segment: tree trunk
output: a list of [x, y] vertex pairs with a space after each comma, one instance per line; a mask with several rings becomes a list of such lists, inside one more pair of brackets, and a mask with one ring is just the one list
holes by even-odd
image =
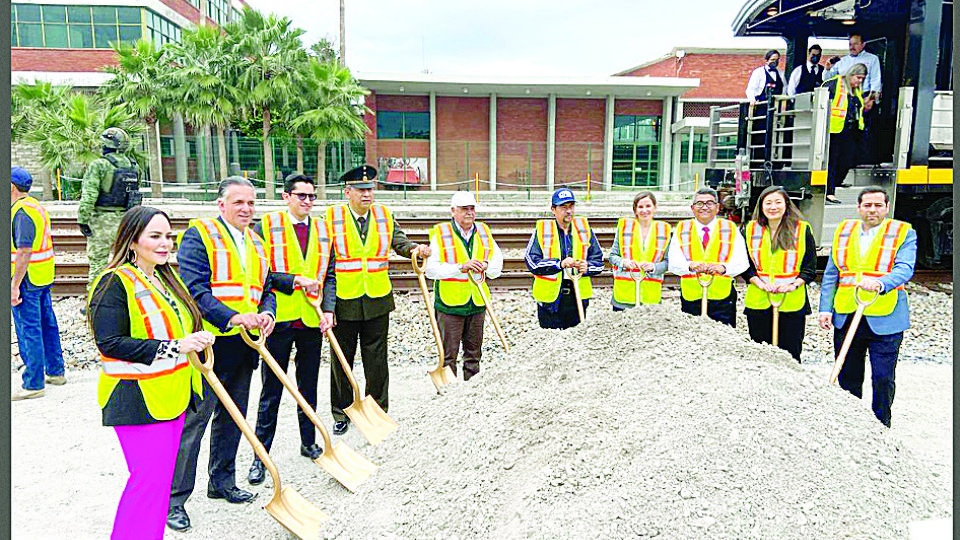
[[204, 181], [210, 183], [214, 183], [216, 175], [215, 170], [215, 166], [213, 160], [213, 152], [211, 134], [211, 125], [205, 122], [200, 128], [200, 138], [199, 142], [203, 145], [203, 152], [204, 156], [203, 165], [203, 171]]
[[301, 175], [304, 174], [304, 165], [303, 142], [303, 136], [299, 134], [296, 137], [296, 172]]
[[174, 114], [174, 123], [173, 121], [174, 134], [176, 173], [176, 183], [185, 183], [189, 182], [188, 173], [188, 166], [187, 145], [185, 135], [185, 129], [182, 115], [178, 114]]
[[42, 200], [49, 201], [53, 200], [53, 195], [56, 173], [47, 169], [43, 169], [42, 190]]
[[262, 144], [264, 159], [264, 178], [266, 197], [269, 201], [275, 199], [275, 184], [273, 154], [270, 142], [270, 132], [271, 128], [270, 119], [270, 110], [269, 106], [263, 106], [263, 119], [262, 128], [263, 140]]
[[326, 142], [318, 139], [317, 173], [316, 176], [317, 187], [316, 185], [316, 192], [318, 199], [322, 200], [326, 199], [326, 181], [325, 166]]
[[219, 180], [221, 181], [229, 176], [228, 167], [227, 147], [225, 137], [224, 128], [221, 126], [217, 126], [217, 131], [219, 162], [220, 176]]
[[150, 183], [151, 197], [158, 199], [162, 197], [162, 186], [161, 182], [162, 168], [162, 160], [161, 153], [159, 149], [160, 143], [157, 131], [158, 120], [154, 119], [147, 123], [148, 129], [147, 139], [149, 150], [149, 172], [148, 179]]

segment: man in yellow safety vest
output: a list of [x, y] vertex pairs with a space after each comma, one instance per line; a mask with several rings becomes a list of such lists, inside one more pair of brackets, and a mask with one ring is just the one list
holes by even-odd
[[[349, 204], [334, 205], [327, 209], [325, 221], [332, 248], [331, 261], [335, 268], [336, 284], [335, 326], [333, 332], [351, 369], [359, 341], [366, 382], [366, 393], [372, 396], [383, 410], [387, 412], [389, 376], [387, 360], [387, 336], [389, 328], [389, 315], [395, 308], [388, 272], [388, 259], [390, 248], [403, 257], [429, 257], [429, 246], [414, 244], [400, 229], [392, 213], [386, 206], [374, 203], [376, 169], [367, 164], [344, 173], [339, 180], [346, 185], [344, 192]], [[331, 404], [335, 435], [343, 435], [348, 429], [349, 421], [343, 410], [353, 399], [351, 386], [339, 362], [331, 361]]]

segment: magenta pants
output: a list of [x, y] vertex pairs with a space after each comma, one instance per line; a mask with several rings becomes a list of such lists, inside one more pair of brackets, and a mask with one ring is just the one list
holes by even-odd
[[122, 448], [130, 475], [118, 506], [111, 536], [112, 540], [126, 540], [131, 539], [158, 540], [163, 538], [173, 475], [184, 423], [184, 414], [173, 420], [143, 425], [114, 426]]

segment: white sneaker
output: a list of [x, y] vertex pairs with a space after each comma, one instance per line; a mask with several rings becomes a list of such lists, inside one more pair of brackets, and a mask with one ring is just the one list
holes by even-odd
[[11, 401], [17, 401], [36, 398], [42, 397], [45, 393], [45, 389], [33, 390], [29, 390], [21, 388], [11, 396]]
[[65, 375], [57, 376], [51, 376], [47, 375], [45, 378], [45, 382], [52, 385], [61, 386], [66, 384], [67, 382]]

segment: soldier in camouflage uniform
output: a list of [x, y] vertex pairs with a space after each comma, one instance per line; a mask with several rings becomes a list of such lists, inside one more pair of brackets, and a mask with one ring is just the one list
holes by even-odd
[[[87, 168], [83, 178], [81, 197], [78, 213], [78, 221], [81, 232], [87, 237], [87, 253], [89, 261], [88, 288], [104, 269], [108, 261], [110, 249], [116, 236], [120, 220], [127, 207], [119, 206], [101, 206], [96, 204], [101, 194], [109, 194], [113, 186], [114, 172], [116, 168], [104, 156], [92, 162]], [[129, 147], [129, 135], [123, 130], [115, 127], [106, 129], [101, 135], [102, 151], [103, 155], [113, 154], [118, 166], [133, 168], [140, 177], [140, 169], [135, 160], [125, 154]]]

